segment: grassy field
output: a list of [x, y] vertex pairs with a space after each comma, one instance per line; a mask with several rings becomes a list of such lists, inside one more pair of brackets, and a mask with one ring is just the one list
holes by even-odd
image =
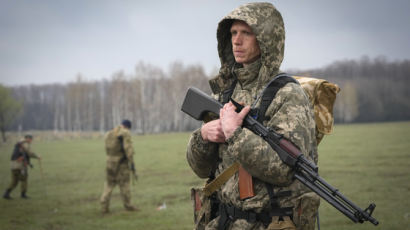
[[[122, 209], [118, 188], [114, 191], [111, 203], [111, 214], [104, 216], [100, 214], [99, 198], [103, 188], [105, 160], [102, 139], [97, 137], [84, 140], [79, 139], [61, 140], [35, 140], [32, 149], [43, 157], [43, 178], [38, 162], [33, 159], [34, 169], [30, 170], [29, 191], [30, 200], [19, 199], [19, 188], [13, 191], [14, 201], [0, 199], [0, 229], [48, 230], [87, 229], [193, 229], [190, 188], [204, 183], [193, 175], [185, 159], [185, 149], [189, 137], [187, 133], [134, 136], [134, 144], [136, 152], [136, 165], [140, 178], [132, 187], [133, 203], [140, 208], [141, 212], [127, 212]], [[321, 176], [362, 208], [373, 202], [377, 205], [374, 215], [380, 222], [378, 229], [410, 229], [410, 122], [394, 123], [343, 125], [336, 126], [333, 135], [326, 137], [319, 147], [319, 164]], [[355, 224], [323, 200], [320, 209], [321, 227], [328, 230], [357, 229], [375, 229], [370, 223]], [[0, 145], [0, 188], [2, 193], [10, 181], [9, 160], [13, 144]], [[167, 209], [158, 211], [157, 207], [165, 201]]]

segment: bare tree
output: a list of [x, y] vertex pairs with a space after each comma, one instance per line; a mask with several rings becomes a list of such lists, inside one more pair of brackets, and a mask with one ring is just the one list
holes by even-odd
[[336, 99], [335, 112], [336, 110], [335, 116], [342, 122], [351, 122], [355, 120], [355, 119], [358, 115], [359, 111], [359, 107], [357, 95], [357, 90], [355, 86], [350, 82], [346, 82], [342, 87], [343, 89], [340, 94], [339, 96], [338, 94], [339, 99], [337, 101]]

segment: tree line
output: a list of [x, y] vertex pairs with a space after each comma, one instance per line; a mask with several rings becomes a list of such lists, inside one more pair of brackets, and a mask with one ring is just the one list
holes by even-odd
[[200, 124], [179, 111], [188, 86], [195, 86], [209, 93], [208, 78], [200, 65], [186, 66], [180, 63], [174, 63], [167, 74], [159, 68], [140, 62], [136, 67], [135, 75], [128, 76], [121, 72], [114, 73], [110, 80], [94, 81], [87, 81], [83, 76], [78, 75], [75, 82], [64, 84], [30, 85], [13, 87], [13, 93], [14, 97], [24, 101], [23, 112], [15, 121], [11, 127], [14, 130], [43, 130], [66, 131], [99, 131], [103, 132], [120, 124], [122, 120], [126, 118], [132, 121], [132, 131], [139, 133], [151, 133], [192, 130]]
[[410, 91], [408, 88], [410, 81], [410, 60], [396, 61], [389, 61], [382, 56], [372, 59], [365, 56], [358, 60], [347, 60], [335, 62], [323, 68], [305, 71], [297, 71], [297, 74], [326, 79], [331, 82], [337, 83], [341, 89], [336, 101], [335, 110], [335, 121], [339, 123], [362, 122], [376, 122], [389, 121], [410, 120]]
[[[190, 118], [179, 110], [188, 87], [194, 86], [210, 94], [208, 82], [209, 78], [201, 65], [190, 65], [186, 66], [177, 62], [172, 64], [168, 72], [154, 66], [140, 62], [136, 66], [134, 75], [126, 75], [121, 71], [113, 74], [111, 78], [99, 81], [89, 81], [79, 74], [74, 82], [66, 84], [28, 85], [11, 87], [13, 97], [22, 102], [22, 111], [8, 128], [12, 130], [43, 130], [66, 131], [99, 131], [104, 132], [119, 124], [123, 118], [129, 118], [133, 123], [132, 131], [138, 133], [177, 132], [191, 130], [199, 126], [198, 122]], [[410, 81], [410, 60], [389, 62], [386, 58], [380, 57], [373, 59], [364, 57], [359, 60], [347, 60], [335, 62], [323, 68], [303, 71], [297, 70], [288, 70], [291, 74], [321, 78], [339, 84], [341, 91], [336, 101], [335, 110], [335, 121], [339, 123], [393, 121], [410, 119], [410, 92], [406, 87]]]

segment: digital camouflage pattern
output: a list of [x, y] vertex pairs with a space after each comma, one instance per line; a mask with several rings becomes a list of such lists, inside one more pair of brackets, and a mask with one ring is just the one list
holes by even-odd
[[[7, 189], [11, 191], [18, 185], [19, 181], [21, 185], [21, 192], [26, 192], [28, 187], [28, 165], [24, 163], [24, 162], [23, 158], [19, 158], [11, 161], [11, 181]], [[27, 142], [25, 138], [23, 138], [17, 143], [20, 143], [20, 152], [25, 152], [30, 158], [34, 158], [38, 159], [39, 158], [35, 153], [31, 151], [29, 142]]]
[[324, 136], [331, 133], [333, 129], [333, 124], [334, 120], [333, 115], [333, 107], [336, 99], [336, 95], [340, 90], [339, 86], [322, 79], [311, 78], [307, 77], [293, 76], [301, 85], [309, 97], [310, 102], [314, 107], [314, 111], [316, 126], [316, 134], [317, 144], [321, 141]]
[[[123, 203], [124, 207], [127, 209], [132, 209], [134, 208], [131, 204], [130, 179], [131, 171], [129, 166], [133, 161], [134, 150], [132, 146], [132, 143], [130, 131], [121, 126], [119, 126], [108, 132], [105, 136], [105, 145], [107, 157], [106, 170], [106, 181], [104, 186], [104, 190], [100, 200], [102, 207], [102, 212], [108, 212], [110, 199], [113, 190], [116, 185], [118, 185], [120, 189], [120, 193]], [[120, 135], [123, 139], [123, 145], [125, 152], [126, 158], [125, 160], [121, 160], [125, 154], [121, 150], [121, 145], [119, 139]]]
[[[230, 178], [217, 192], [217, 196], [221, 201], [246, 211], [262, 212], [270, 209], [270, 202], [264, 182], [272, 183], [275, 188], [275, 192], [291, 190], [292, 196], [279, 198], [280, 207], [294, 206], [294, 223], [298, 229], [314, 229], [316, 211], [319, 205], [319, 197], [299, 182], [293, 179], [294, 171], [282, 162], [277, 154], [263, 139], [246, 129], [238, 128], [227, 142], [222, 144], [206, 142], [202, 139], [199, 128], [192, 134], [187, 150], [187, 160], [193, 171], [201, 178], [207, 178], [216, 164], [216, 176], [235, 162], [239, 162], [253, 177], [255, 196], [246, 200], [239, 200], [238, 181], [238, 173]], [[239, 79], [231, 98], [246, 105], [251, 105], [260, 93], [265, 85], [279, 72], [280, 65], [283, 59], [284, 43], [284, 28], [281, 14], [269, 3], [249, 3], [241, 6], [226, 16], [219, 24], [217, 32], [218, 48], [221, 64], [220, 74], [209, 82], [215, 97], [221, 98], [222, 92], [230, 87], [234, 79]], [[308, 98], [301, 86], [294, 83], [289, 83], [278, 91], [266, 114], [270, 119], [263, 122], [265, 126], [269, 127], [282, 134], [298, 146], [306, 157], [317, 163], [317, 148], [315, 134], [315, 123], [311, 106]], [[244, 68], [234, 62], [229, 30], [233, 19], [245, 21], [253, 29], [261, 49], [261, 58]], [[230, 224], [229, 229], [266, 229], [261, 222], [249, 223], [243, 219], [239, 219]], [[207, 225], [205, 229], [217, 229], [219, 216]], [[257, 108], [260, 102], [256, 102]]]

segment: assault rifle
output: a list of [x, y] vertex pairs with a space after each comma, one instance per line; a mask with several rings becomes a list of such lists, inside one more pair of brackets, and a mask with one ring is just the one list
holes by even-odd
[[[298, 148], [292, 143], [281, 135], [270, 129], [265, 127], [248, 114], [243, 121], [243, 126], [262, 138], [273, 148], [283, 162], [294, 169], [295, 173], [294, 177], [337, 209], [349, 218], [355, 223], [360, 222], [368, 221], [375, 225], [379, 223], [376, 219], [371, 216], [376, 206], [373, 202], [364, 211], [348, 199], [336, 189], [319, 176], [318, 171], [318, 167], [312, 162], [305, 158]], [[207, 116], [219, 116], [219, 112], [223, 105], [219, 102], [197, 88], [189, 88], [183, 103], [181, 110], [192, 117], [197, 120], [202, 120], [207, 119]], [[232, 103], [236, 106], [238, 112], [244, 107], [231, 99]]]

